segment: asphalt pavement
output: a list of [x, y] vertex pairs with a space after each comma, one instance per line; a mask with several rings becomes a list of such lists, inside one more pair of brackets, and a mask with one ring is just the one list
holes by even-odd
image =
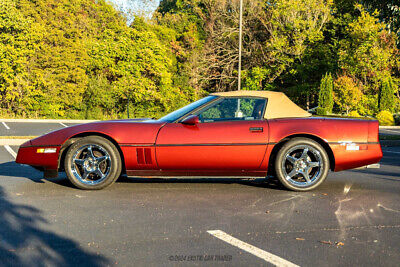
[[[302, 266], [398, 266], [400, 259], [400, 147], [383, 148], [384, 154], [380, 169], [365, 169], [331, 173], [323, 185], [311, 192], [299, 193], [285, 190], [273, 181], [266, 182], [261, 179], [246, 181], [221, 178], [187, 179], [121, 178], [112, 186], [100, 191], [86, 191], [75, 189], [65, 178], [65, 173], [56, 179], [43, 179], [41, 173], [28, 166], [15, 164], [13, 154], [18, 151], [18, 146], [0, 147], [0, 265], [27, 266], [55, 265], [60, 266], [80, 265], [97, 266], [119, 265], [123, 266], [216, 265], [255, 266], [287, 263]], [[19, 129], [21, 135], [32, 135]]]
[[78, 124], [78, 123], [51, 122], [48, 123], [46, 122], [0, 122], [0, 136], [39, 136], [50, 132], [56, 130], [71, 126]]

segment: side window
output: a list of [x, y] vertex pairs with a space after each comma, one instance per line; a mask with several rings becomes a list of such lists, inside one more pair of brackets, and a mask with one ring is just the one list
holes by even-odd
[[198, 114], [199, 118], [201, 122], [229, 121], [236, 120], [258, 120], [262, 119], [266, 103], [266, 99], [261, 98], [243, 97], [239, 98], [233, 97], [229, 97], [222, 100], [202, 110]]

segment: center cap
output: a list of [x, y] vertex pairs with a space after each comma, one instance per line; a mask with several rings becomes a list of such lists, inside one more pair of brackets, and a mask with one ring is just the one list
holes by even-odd
[[92, 158], [89, 158], [84, 161], [84, 166], [87, 171], [93, 171], [95, 168], [95, 163]]

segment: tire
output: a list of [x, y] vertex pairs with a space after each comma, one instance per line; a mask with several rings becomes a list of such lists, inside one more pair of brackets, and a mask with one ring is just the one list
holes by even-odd
[[80, 139], [71, 145], [66, 154], [64, 164], [66, 174], [71, 183], [78, 188], [88, 190], [99, 190], [111, 185], [119, 178], [122, 168], [121, 158], [118, 150], [113, 143], [103, 137], [95, 136], [89, 136]]
[[280, 183], [289, 190], [298, 191], [309, 191], [318, 187], [326, 178], [330, 168], [330, 164], [328, 155], [324, 148], [316, 141], [306, 138], [293, 138], [283, 145], [277, 154], [275, 162], [275, 172]]

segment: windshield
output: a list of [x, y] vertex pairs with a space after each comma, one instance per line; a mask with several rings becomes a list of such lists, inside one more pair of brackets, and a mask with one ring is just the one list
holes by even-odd
[[173, 122], [180, 118], [181, 117], [187, 114], [201, 106], [217, 98], [217, 96], [208, 96], [192, 103], [177, 110], [159, 119], [158, 121], [163, 122]]

